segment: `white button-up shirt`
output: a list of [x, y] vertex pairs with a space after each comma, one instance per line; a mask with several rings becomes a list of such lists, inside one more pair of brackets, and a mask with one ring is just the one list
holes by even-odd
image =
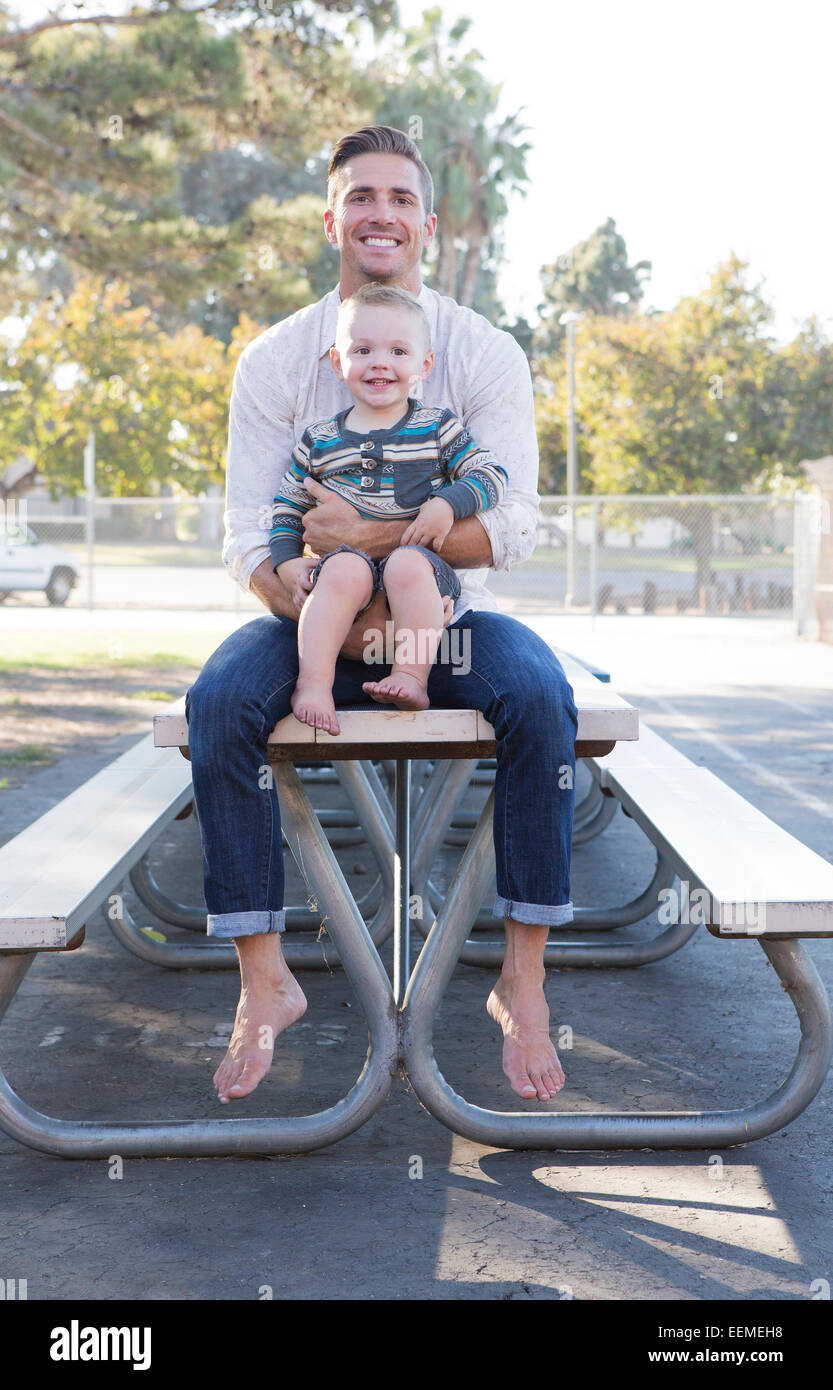
[[[320, 300], [270, 327], [245, 347], [235, 370], [230, 408], [223, 560], [233, 578], [247, 590], [253, 571], [269, 556], [268, 539], [272, 500], [289, 465], [291, 452], [308, 425], [330, 418], [353, 404], [351, 394], [335, 373], [328, 353], [335, 339], [340, 293], [338, 286]], [[463, 421], [477, 443], [492, 451], [508, 472], [508, 485], [501, 505], [476, 514], [490, 539], [494, 569], [505, 570], [530, 555], [535, 545], [538, 513], [538, 455], [530, 371], [522, 349], [510, 333], [494, 328], [484, 317], [423, 285], [417, 300], [427, 313], [435, 359], [434, 369], [418, 393], [427, 406], [449, 406]], [[457, 570], [462, 589], [454, 610], [455, 619], [469, 610], [498, 608], [484, 583], [489, 569]]]

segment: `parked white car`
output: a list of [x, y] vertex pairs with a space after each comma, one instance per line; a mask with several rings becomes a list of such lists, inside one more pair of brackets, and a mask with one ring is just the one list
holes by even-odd
[[5, 521], [0, 517], [0, 603], [10, 592], [28, 590], [43, 590], [49, 603], [55, 607], [65, 604], [78, 580], [74, 557], [68, 552], [55, 545], [41, 541], [29, 527]]

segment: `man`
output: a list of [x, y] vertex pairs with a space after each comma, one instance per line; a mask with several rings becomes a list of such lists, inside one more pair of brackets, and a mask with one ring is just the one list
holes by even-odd
[[[502, 973], [486, 1004], [504, 1034], [503, 1068], [516, 1095], [548, 1101], [560, 1090], [565, 1078], [550, 1037], [542, 958], [549, 927], [573, 920], [569, 884], [576, 708], [562, 668], [545, 643], [523, 625], [500, 613], [481, 580], [486, 567], [505, 568], [531, 554], [536, 532], [538, 464], [529, 369], [518, 343], [478, 315], [421, 285], [420, 261], [436, 230], [431, 177], [414, 144], [401, 132], [382, 126], [365, 128], [338, 141], [329, 165], [325, 235], [341, 254], [339, 288], [260, 335], [243, 351], [236, 370], [230, 407], [225, 562], [236, 580], [253, 591], [270, 612], [235, 632], [209, 660], [186, 700], [195, 798], [201, 828], [209, 934], [235, 941], [241, 969], [241, 995], [230, 1046], [213, 1080], [223, 1104], [252, 1092], [272, 1063], [271, 1041], [304, 1014], [307, 1001], [283, 958], [283, 860], [278, 799], [274, 787], [261, 787], [268, 733], [288, 713], [297, 673], [297, 607], [273, 570], [267, 543], [272, 497], [306, 425], [338, 414], [351, 400], [329, 363], [339, 303], [369, 280], [400, 286], [419, 299], [431, 326], [436, 366], [420, 394], [426, 405], [447, 404], [508, 471], [507, 493], [500, 506], [453, 523], [442, 555], [458, 572], [462, 590], [452, 621], [468, 638], [466, 672], [438, 661], [428, 681], [431, 707], [479, 708], [496, 729], [497, 741], [494, 830], [498, 895], [496, 910], [506, 917], [506, 950]], [[365, 521], [345, 500], [308, 481], [318, 504], [304, 519], [305, 542], [319, 556], [345, 542], [378, 559], [397, 546], [408, 522]], [[351, 632], [350, 656], [339, 657], [333, 691], [336, 706], [364, 702], [363, 683], [381, 678], [389, 668], [364, 663], [361, 621]]]

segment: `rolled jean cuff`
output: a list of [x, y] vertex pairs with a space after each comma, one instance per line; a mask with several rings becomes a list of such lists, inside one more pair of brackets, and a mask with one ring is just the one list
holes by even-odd
[[508, 900], [499, 896], [495, 898], [494, 914], [512, 919], [521, 923], [535, 925], [559, 926], [572, 922], [574, 915], [574, 907], [572, 902], [554, 906]]
[[253, 911], [216, 914], [207, 914], [207, 935], [227, 939], [279, 932], [285, 932], [285, 909], [276, 910]]

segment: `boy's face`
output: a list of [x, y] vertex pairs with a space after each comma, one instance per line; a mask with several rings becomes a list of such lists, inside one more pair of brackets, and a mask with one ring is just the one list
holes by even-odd
[[434, 356], [426, 341], [425, 333], [417, 316], [393, 306], [358, 306], [339, 319], [335, 346], [329, 352], [336, 374], [345, 382], [355, 401], [373, 408], [386, 408], [415, 394], [420, 383], [425, 380], [433, 368]]

